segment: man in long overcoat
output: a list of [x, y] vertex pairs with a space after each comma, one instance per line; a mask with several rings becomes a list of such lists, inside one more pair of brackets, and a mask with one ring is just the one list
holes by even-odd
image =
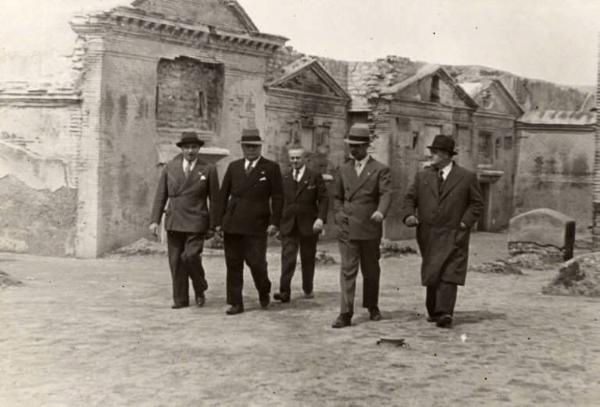
[[168, 255], [172, 279], [174, 309], [186, 307], [189, 305], [189, 287], [188, 276], [192, 281], [195, 293], [196, 304], [201, 307], [205, 302], [204, 292], [208, 287], [201, 259], [203, 249], [204, 239], [212, 236], [214, 227], [214, 212], [218, 196], [219, 184], [216, 168], [200, 161], [198, 156], [200, 147], [205, 143], [194, 132], [184, 132], [176, 145], [183, 151], [166, 165], [160, 177], [152, 209], [150, 231], [157, 236], [161, 219], [164, 211], [165, 215], [164, 226], [167, 233]]
[[302, 287], [306, 298], [313, 298], [313, 284], [315, 268], [315, 260], [318, 238], [326, 221], [329, 199], [323, 178], [320, 174], [309, 169], [305, 163], [305, 152], [302, 147], [293, 146], [287, 151], [292, 169], [283, 176], [284, 204], [280, 227], [280, 232], [282, 243], [280, 291], [274, 295], [274, 299], [286, 303], [290, 301], [291, 293], [291, 282], [296, 266], [298, 251], [300, 251], [302, 274]]
[[449, 136], [437, 135], [429, 148], [432, 156], [432, 165], [417, 174], [405, 197], [403, 205], [403, 217], [405, 225], [417, 228], [417, 239], [422, 258], [421, 275], [422, 283], [426, 288], [426, 306], [429, 316], [428, 321], [435, 322], [440, 327], [447, 327], [451, 325], [457, 296], [457, 286], [465, 284], [467, 269], [470, 231], [481, 215], [483, 206], [477, 175], [457, 165], [451, 158], [456, 154], [454, 140]]
[[258, 293], [261, 307], [265, 308], [269, 305], [271, 284], [268, 277], [266, 256], [267, 244], [267, 235], [273, 236], [277, 233], [280, 222], [283, 201], [281, 172], [278, 164], [261, 156], [263, 142], [257, 129], [244, 129], [240, 141], [244, 158], [231, 162], [226, 171], [220, 192], [217, 228], [218, 233], [224, 232], [224, 245], [227, 274], [226, 282], [227, 302], [231, 307], [225, 312], [230, 316], [244, 312], [243, 295], [243, 275], [244, 261], [249, 267]]
[[341, 293], [341, 311], [331, 327], [338, 328], [350, 326], [354, 310], [354, 299], [356, 282], [359, 266], [363, 276], [363, 307], [368, 309], [371, 321], [381, 321], [381, 314], [378, 305], [380, 270], [379, 262], [380, 256], [380, 244], [382, 236], [382, 223], [391, 203], [390, 172], [389, 167], [372, 158], [368, 153], [370, 141], [370, 130], [367, 124], [355, 124], [351, 128], [345, 142], [349, 145], [350, 153], [353, 158], [340, 167], [339, 173], [336, 179], [334, 201], [335, 221], [338, 228], [338, 240], [341, 257], [340, 283]]

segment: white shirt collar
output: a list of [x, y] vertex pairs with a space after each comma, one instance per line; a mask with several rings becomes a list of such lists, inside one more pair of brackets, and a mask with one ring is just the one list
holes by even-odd
[[453, 162], [451, 160], [450, 163], [440, 170], [438, 170], [438, 174], [441, 170], [443, 178], [445, 180], [446, 180], [453, 166]]
[[359, 166], [363, 167], [366, 163], [369, 160], [370, 156], [368, 153], [362, 160], [354, 159], [355, 161], [355, 166], [361, 165]]
[[244, 168], [247, 169], [248, 167], [248, 165], [252, 165], [253, 169], [255, 167], [261, 158], [260, 155], [259, 157], [252, 161], [245, 159], [244, 164]]
[[187, 166], [191, 172], [192, 169], [193, 171], [193, 169], [197, 163], [198, 159], [196, 158], [194, 161], [190, 162], [187, 159], [183, 158], [183, 166], [184, 172]]
[[[303, 165], [298, 171], [297, 177], [296, 180], [298, 180], [302, 179], [303, 175], [305, 171], [306, 165]], [[293, 169], [292, 174], [297, 170], [295, 169]]]

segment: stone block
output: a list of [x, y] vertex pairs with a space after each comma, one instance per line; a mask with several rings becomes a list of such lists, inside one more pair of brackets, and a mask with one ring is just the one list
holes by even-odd
[[524, 253], [536, 253], [546, 257], [553, 257], [562, 256], [562, 260], [568, 260], [573, 257], [573, 251], [575, 239], [575, 221], [571, 218], [559, 212], [545, 208], [540, 208], [522, 214], [515, 217], [510, 220], [509, 227], [508, 248], [511, 255], [516, 255]]

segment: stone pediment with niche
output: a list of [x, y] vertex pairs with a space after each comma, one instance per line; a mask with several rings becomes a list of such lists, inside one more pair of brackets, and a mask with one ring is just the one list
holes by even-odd
[[390, 98], [396, 100], [401, 100], [421, 102], [436, 103], [445, 106], [449, 106], [456, 108], [476, 109], [478, 105], [474, 99], [462, 89], [448, 73], [443, 68], [436, 65], [426, 65], [414, 74], [395, 84], [381, 91], [381, 96]]
[[291, 64], [283, 69], [283, 75], [268, 85], [268, 89], [278, 89], [289, 90], [301, 93], [329, 97], [347, 100], [351, 100], [349, 96], [346, 92], [318, 61], [311, 59], [302, 59]]
[[292, 78], [291, 78], [275, 87], [277, 88], [293, 90], [301, 92], [333, 97], [337, 97], [335, 90], [331, 88], [328, 84], [324, 83], [315, 72], [311, 70], [307, 70]]
[[495, 113], [505, 115], [516, 117], [520, 117], [524, 112], [514, 99], [501, 83], [494, 81], [487, 87], [480, 92], [474, 99], [480, 104], [481, 109]]
[[159, 14], [171, 19], [223, 28], [235, 31], [254, 33], [258, 32], [257, 28], [238, 2], [234, 0], [136, 0], [131, 4], [135, 8], [153, 14]]

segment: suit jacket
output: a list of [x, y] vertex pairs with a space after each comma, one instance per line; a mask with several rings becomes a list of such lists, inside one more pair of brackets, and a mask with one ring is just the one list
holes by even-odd
[[[440, 194], [438, 188], [438, 178], [437, 171], [432, 168], [425, 169], [417, 174], [404, 199], [402, 211], [403, 220], [410, 215], [416, 215], [420, 221], [417, 229], [417, 239], [423, 260], [421, 269], [423, 285], [436, 285], [440, 280], [461, 285], [465, 283], [467, 268], [470, 229], [479, 218], [483, 210], [483, 204], [479, 185], [476, 175], [454, 163], [452, 169], [444, 183]], [[464, 230], [460, 228], [461, 221], [468, 227]]]
[[374, 222], [370, 218], [375, 211], [380, 211], [385, 217], [391, 202], [390, 171], [387, 166], [370, 157], [362, 171], [360, 177], [357, 176], [354, 166], [355, 160], [350, 160], [341, 166], [336, 180], [334, 201], [335, 221], [338, 227], [339, 239], [363, 240], [382, 239], [382, 224]]
[[[183, 170], [183, 157], [180, 153], [166, 165], [161, 174], [155, 196], [151, 217], [151, 222], [159, 223], [164, 210], [165, 216], [165, 230], [194, 233], [203, 233], [214, 227], [215, 211], [218, 198], [219, 185], [217, 171], [215, 167], [202, 162], [199, 159], [186, 180]], [[207, 202], [210, 201], [210, 208]]]
[[300, 234], [304, 236], [314, 235], [313, 226], [316, 219], [319, 218], [326, 222], [329, 198], [327, 190], [323, 179], [321, 175], [305, 167], [303, 175], [298, 183], [294, 181], [292, 173], [286, 173], [283, 177], [284, 202], [280, 228], [282, 235], [288, 235], [292, 233], [295, 223], [297, 226]]
[[281, 217], [283, 201], [281, 172], [278, 164], [262, 156], [249, 174], [245, 175], [244, 159], [240, 159], [230, 163], [224, 177], [219, 199], [218, 222], [225, 232], [238, 234], [264, 236], [269, 224], [279, 226]]

